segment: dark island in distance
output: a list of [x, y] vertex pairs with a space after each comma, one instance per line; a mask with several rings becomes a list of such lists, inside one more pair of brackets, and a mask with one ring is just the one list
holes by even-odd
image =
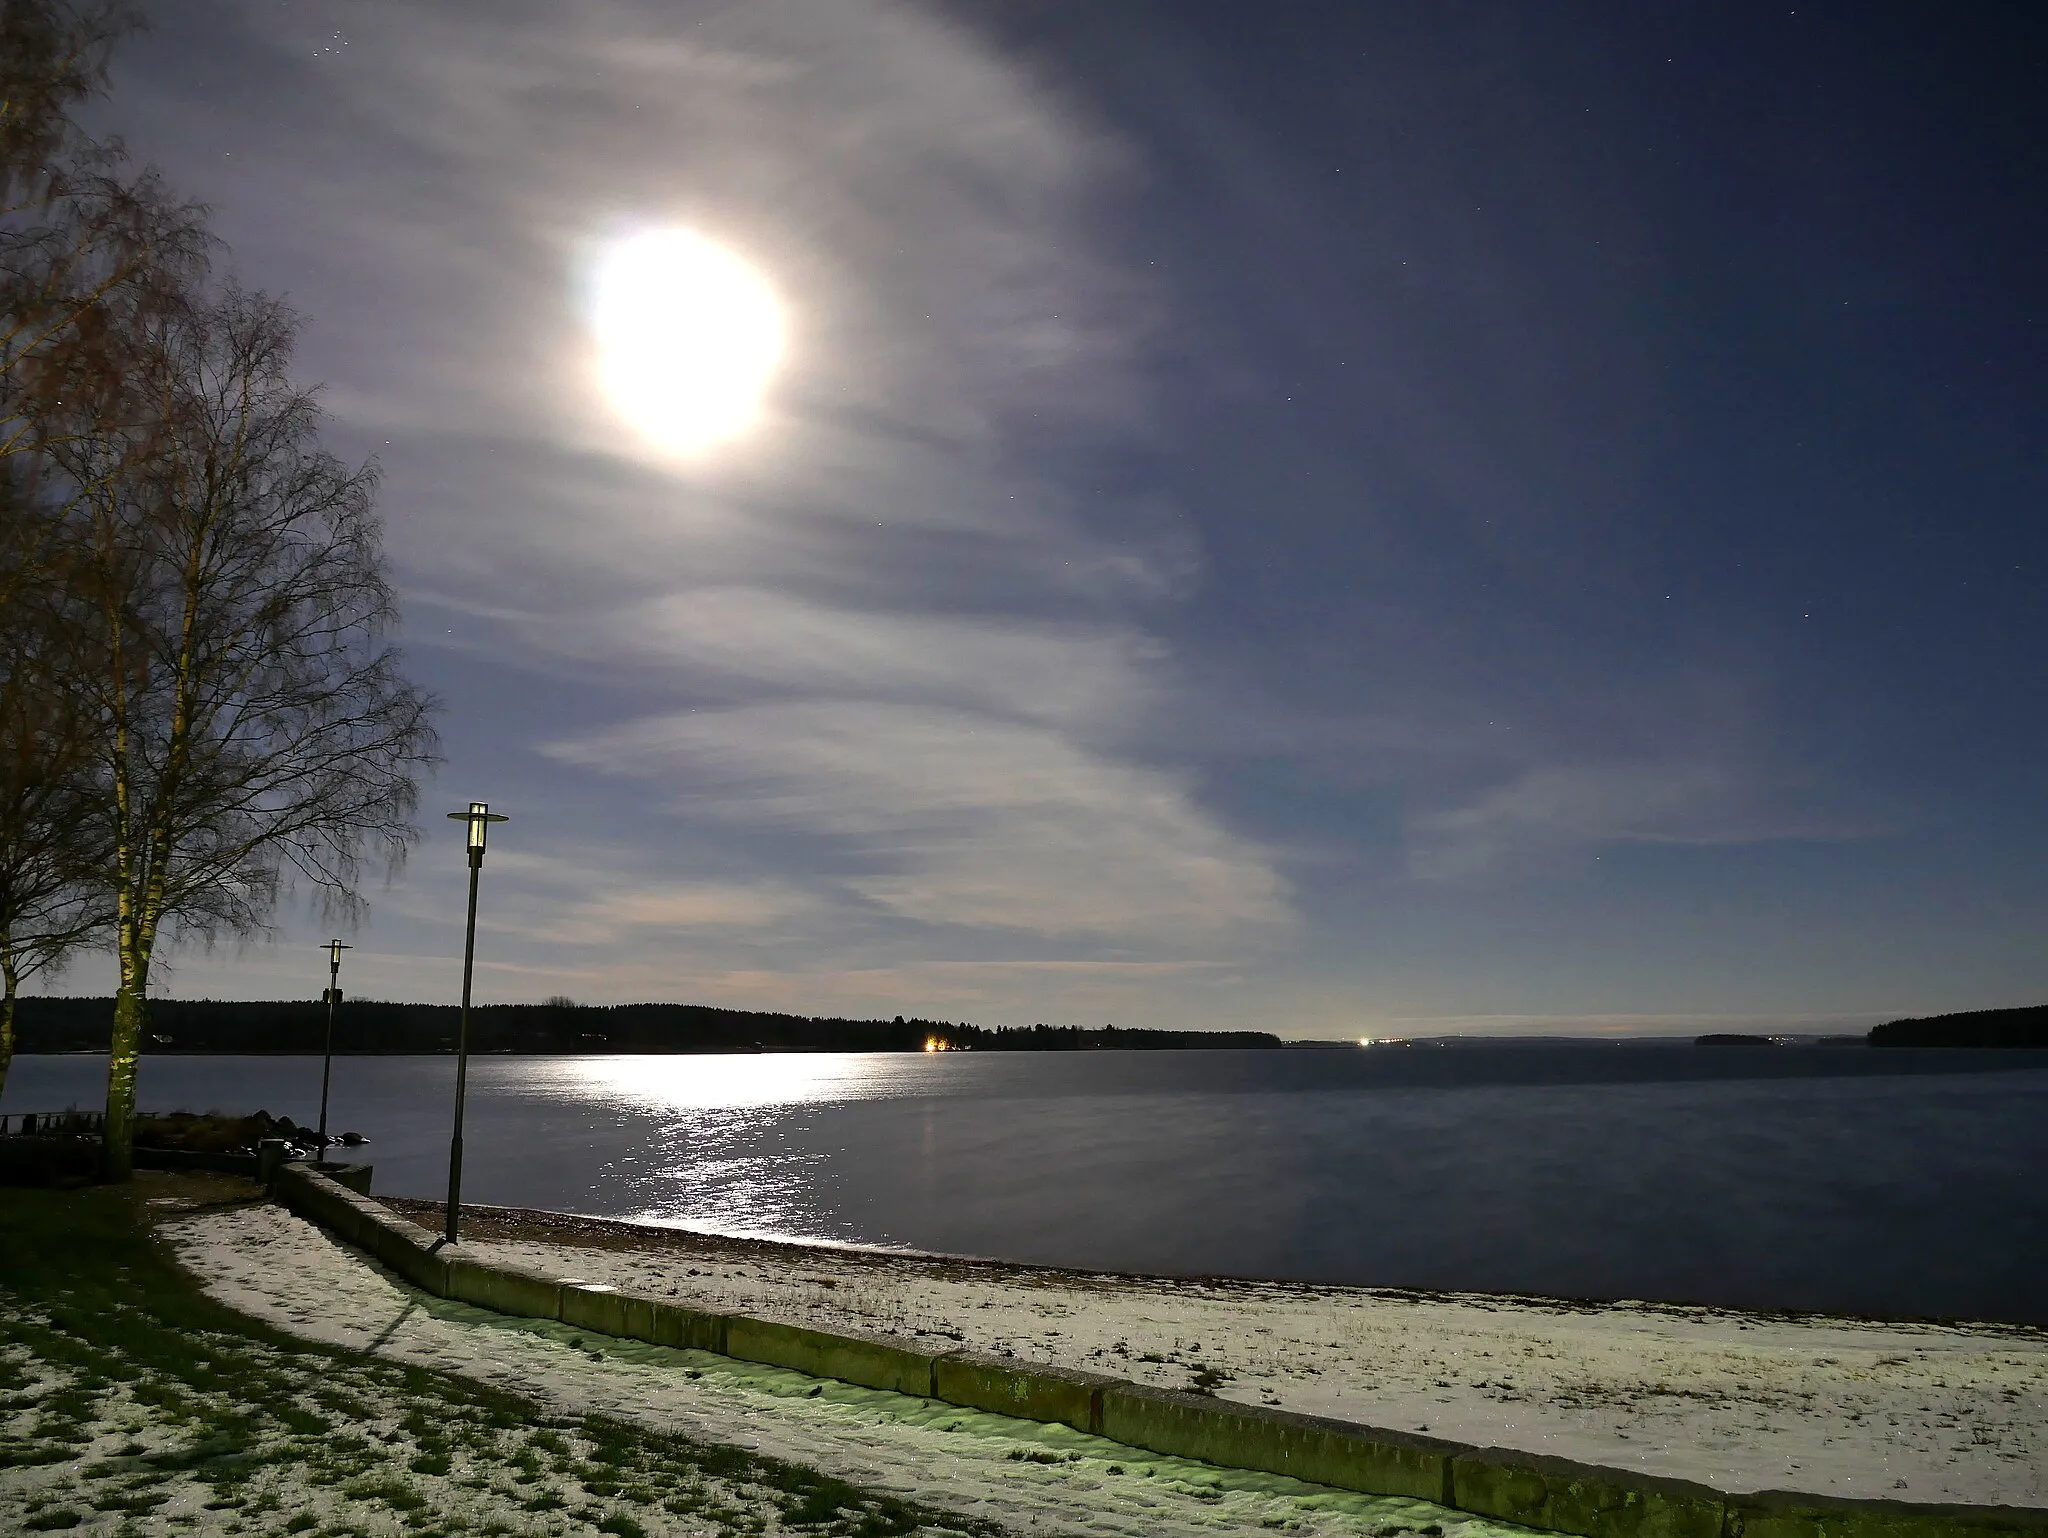
[[[1351, 1047], [1350, 1041], [1287, 1041], [1270, 1032], [1183, 1031], [1067, 1026], [990, 1027], [927, 1019], [862, 1020], [812, 1017], [684, 1004], [581, 1005], [558, 999], [542, 1004], [486, 1004], [471, 1011], [470, 1047], [476, 1053], [564, 1054], [885, 1051], [1265, 1050]], [[202, 1054], [319, 1054], [327, 1031], [327, 1007], [319, 1001], [154, 1000], [150, 1006], [148, 1051]], [[460, 1011], [452, 1005], [344, 999], [335, 1011], [334, 1048], [342, 1055], [454, 1052]], [[2048, 1047], [2048, 1005], [1894, 1021], [1874, 1027], [1865, 1037], [1828, 1038], [1818, 1045], [1868, 1045], [1876, 1047]], [[105, 1050], [112, 999], [32, 996], [17, 1000], [18, 1051], [48, 1053]], [[1720, 1033], [1695, 1039], [1700, 1046], [1777, 1046], [1772, 1037]]]
[[1874, 1027], [1869, 1034], [1870, 1045], [1882, 1047], [2035, 1048], [2048, 1047], [2048, 1004], [2028, 1007], [1985, 1010], [1891, 1021]]

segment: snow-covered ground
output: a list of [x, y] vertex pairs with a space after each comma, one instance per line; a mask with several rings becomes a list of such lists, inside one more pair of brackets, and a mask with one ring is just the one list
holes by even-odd
[[562, 1413], [619, 1416], [704, 1441], [741, 1446], [881, 1490], [1000, 1524], [1011, 1532], [1173, 1538], [1280, 1531], [1312, 1538], [1387, 1538], [1412, 1532], [1435, 1538], [1529, 1538], [1525, 1531], [1413, 1501], [1365, 1496], [1148, 1454], [1075, 1432], [814, 1379], [723, 1358], [589, 1336], [552, 1322], [521, 1320], [422, 1295], [313, 1226], [273, 1206], [252, 1206], [171, 1219], [162, 1229], [180, 1260], [222, 1303], [294, 1334], [350, 1348], [373, 1358], [424, 1365], [509, 1389]]
[[474, 1214], [464, 1247], [480, 1257], [560, 1277], [578, 1277], [708, 1308], [831, 1328], [847, 1327], [1080, 1366], [1166, 1387], [1208, 1386], [1221, 1397], [1697, 1480], [1731, 1491], [1793, 1489], [1862, 1497], [2025, 1506], [2048, 1506], [2048, 1331], [1989, 1325], [1905, 1324], [1630, 1304], [1586, 1305], [1482, 1295], [1434, 1295], [1281, 1284], [1132, 1278], [701, 1236], [668, 1229], [485, 1210]]

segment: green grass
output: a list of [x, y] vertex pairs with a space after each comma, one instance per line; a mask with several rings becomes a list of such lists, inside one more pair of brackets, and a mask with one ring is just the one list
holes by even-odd
[[615, 1538], [648, 1538], [685, 1520], [736, 1535], [774, 1527], [836, 1538], [878, 1538], [927, 1530], [992, 1536], [992, 1524], [935, 1512], [746, 1450], [703, 1444], [603, 1416], [556, 1416], [512, 1394], [443, 1373], [307, 1344], [235, 1314], [203, 1296], [152, 1239], [139, 1185], [64, 1192], [0, 1188], [0, 1530], [63, 1531], [104, 1515], [131, 1524], [184, 1523], [165, 1507], [200, 1512], [249, 1534], [344, 1534], [399, 1518], [413, 1531], [606, 1533]]

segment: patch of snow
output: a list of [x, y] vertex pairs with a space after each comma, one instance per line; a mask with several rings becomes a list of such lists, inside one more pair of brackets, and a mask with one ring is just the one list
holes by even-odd
[[[1023, 1532], [1046, 1530], [1111, 1538], [1213, 1538], [1218, 1534], [1280, 1531], [1312, 1538], [1385, 1538], [1394, 1533], [1427, 1532], [1450, 1538], [1528, 1538], [1526, 1531], [1419, 1502], [1336, 1491], [1277, 1477], [1149, 1454], [1074, 1431], [836, 1383], [710, 1355], [591, 1336], [551, 1321], [521, 1320], [421, 1294], [303, 1220], [265, 1205], [168, 1220], [162, 1229], [178, 1257], [215, 1299], [298, 1336], [493, 1383], [564, 1412], [622, 1417], [705, 1441], [743, 1447]], [[577, 1251], [574, 1266], [553, 1273], [615, 1280], [605, 1268], [618, 1257]]]
[[597, 1243], [468, 1237], [462, 1248], [479, 1258], [559, 1277], [575, 1275], [702, 1308], [829, 1328], [847, 1328], [1079, 1367], [1170, 1388], [1209, 1387], [1220, 1397], [1706, 1483], [1730, 1491], [1791, 1489], [1853, 1497], [2021, 1506], [2048, 1506], [2048, 1332], [2016, 1326], [1892, 1323], [1639, 1304], [1577, 1304], [1470, 1294], [1433, 1295], [1308, 1285], [1131, 1278], [797, 1245], [767, 1245], [608, 1224]]

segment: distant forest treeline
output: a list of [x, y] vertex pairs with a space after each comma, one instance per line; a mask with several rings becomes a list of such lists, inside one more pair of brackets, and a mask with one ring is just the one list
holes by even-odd
[[2048, 1048], [2048, 1005], [1978, 1011], [1893, 1021], [1874, 1027], [1869, 1034], [1870, 1045], [1881, 1047]]
[[[796, 1051], [919, 1051], [932, 1039], [952, 1048], [991, 1051], [1274, 1049], [1287, 1044], [1264, 1032], [1213, 1032], [1040, 1026], [995, 1028], [926, 1019], [852, 1020], [657, 1003], [589, 1007], [559, 1001], [541, 1004], [478, 1006], [472, 1010], [471, 1049], [478, 1052], [550, 1053]], [[316, 1001], [158, 1000], [150, 1002], [147, 1050], [204, 1053], [319, 1053], [326, 1028], [326, 1006]], [[335, 1050], [346, 1055], [454, 1051], [459, 1011], [453, 1006], [345, 999], [336, 1012]], [[2048, 1048], [2048, 1005], [1892, 1021], [1872, 1028], [1867, 1039], [1875, 1047]], [[26, 1053], [106, 1050], [113, 1000], [28, 996], [18, 1000], [19, 1050]]]
[[[580, 1052], [919, 1051], [932, 1039], [952, 1049], [1008, 1051], [1219, 1049], [1279, 1049], [1280, 1038], [1263, 1032], [1209, 1032], [1045, 1026], [994, 1028], [925, 1019], [847, 1020], [658, 1003], [600, 1006], [556, 1003], [476, 1006], [471, 1010], [470, 1047], [473, 1052], [574, 1053]], [[327, 1006], [315, 1001], [156, 1000], [149, 1004], [148, 1051], [214, 1053], [319, 1053], [324, 1045]], [[336, 1011], [334, 1050], [348, 1054], [427, 1053], [455, 1050], [459, 1018], [457, 1006], [344, 999]], [[24, 997], [18, 1004], [19, 1051], [30, 1053], [105, 1049], [113, 1005], [111, 998]]]

